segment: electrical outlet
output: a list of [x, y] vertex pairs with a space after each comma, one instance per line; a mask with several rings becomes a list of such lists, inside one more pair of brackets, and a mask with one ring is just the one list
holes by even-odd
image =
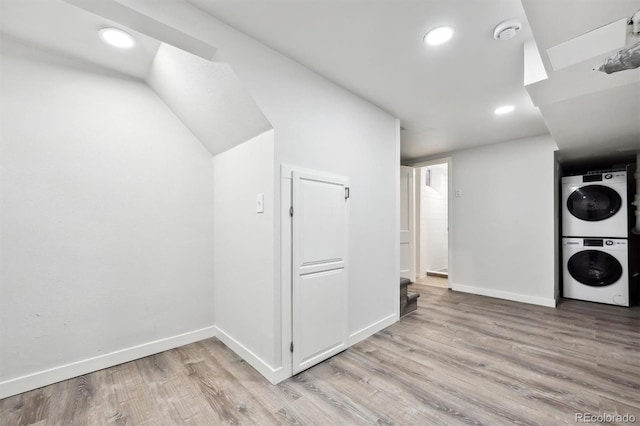
[[455, 192], [455, 197], [460, 198], [462, 196], [462, 192], [461, 189], [456, 189]]

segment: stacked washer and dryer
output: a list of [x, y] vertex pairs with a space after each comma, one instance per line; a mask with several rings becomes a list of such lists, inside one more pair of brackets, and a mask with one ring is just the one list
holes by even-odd
[[562, 219], [563, 297], [568, 298], [624, 306], [629, 306], [629, 232], [628, 209], [628, 180], [626, 171], [600, 171], [576, 176], [562, 177], [562, 198], [563, 204]]

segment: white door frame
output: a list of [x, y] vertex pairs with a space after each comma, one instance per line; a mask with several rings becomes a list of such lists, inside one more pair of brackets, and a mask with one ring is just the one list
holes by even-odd
[[292, 341], [292, 237], [292, 223], [289, 213], [289, 209], [292, 204], [292, 189], [293, 191], [292, 178], [293, 170], [297, 170], [297, 168], [282, 163], [280, 173], [280, 278], [281, 282], [280, 297], [280, 334], [281, 338], [280, 345], [280, 349], [282, 365], [281, 376], [282, 379], [287, 378], [292, 376], [292, 362], [293, 358], [290, 349], [290, 344]]
[[[402, 263], [402, 254], [400, 248], [400, 244], [407, 244], [409, 252], [409, 270], [403, 274], [402, 271], [402, 266], [398, 269], [400, 276], [407, 278], [413, 282], [416, 278], [416, 264], [415, 260], [416, 246], [416, 237], [415, 214], [416, 210], [415, 205], [415, 169], [411, 166], [400, 166], [400, 181], [402, 182], [402, 175], [406, 169], [411, 172], [411, 176], [408, 177], [407, 184], [408, 195], [407, 198], [407, 213], [409, 216], [407, 219], [407, 227], [408, 241], [405, 243], [402, 242], [402, 236], [403, 234], [402, 225], [398, 226], [399, 235], [401, 239], [398, 248], [400, 251], [400, 259]], [[402, 201], [400, 201], [400, 213], [402, 216]], [[402, 194], [403, 187], [401, 182], [399, 189]], [[399, 197], [403, 197], [401, 193]]]
[[[448, 234], [448, 285], [451, 289], [454, 275], [454, 266], [452, 262], [452, 250], [453, 234], [454, 230], [452, 226], [454, 194], [453, 186], [452, 157], [445, 157], [437, 159], [423, 161], [411, 164], [410, 166], [418, 169], [425, 167], [447, 163], [447, 177], [448, 205], [447, 212]], [[421, 185], [416, 185], [415, 218], [415, 227], [416, 241], [414, 253], [414, 261], [419, 265], [420, 220], [421, 214], [420, 208], [421, 204]]]

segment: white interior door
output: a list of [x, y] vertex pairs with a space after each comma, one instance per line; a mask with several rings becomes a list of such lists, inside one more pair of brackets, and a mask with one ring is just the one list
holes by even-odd
[[293, 209], [293, 236], [292, 259], [293, 274], [292, 297], [292, 334], [293, 340], [292, 373], [296, 374], [347, 348], [348, 318], [347, 314], [348, 284], [347, 266], [348, 228], [348, 178], [312, 172], [300, 172], [294, 171], [292, 175], [293, 185], [292, 203]]
[[414, 167], [401, 166], [400, 191], [400, 277], [408, 278], [413, 281], [415, 280], [415, 234], [414, 230], [415, 224], [415, 211], [414, 204], [415, 198]]

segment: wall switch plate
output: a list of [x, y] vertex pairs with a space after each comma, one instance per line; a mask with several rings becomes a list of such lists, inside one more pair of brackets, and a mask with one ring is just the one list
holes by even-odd
[[264, 194], [260, 193], [262, 194], [258, 194], [256, 200], [256, 209], [257, 213], [264, 213]]
[[462, 196], [462, 192], [461, 189], [455, 189], [455, 197], [460, 198]]

